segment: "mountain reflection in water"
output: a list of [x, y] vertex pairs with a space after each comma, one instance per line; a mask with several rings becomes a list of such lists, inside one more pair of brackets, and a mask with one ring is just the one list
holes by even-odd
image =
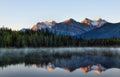
[[4, 68], [10, 65], [21, 64], [25, 64], [25, 66], [33, 66], [34, 64], [34, 67], [39, 68], [43, 68], [49, 71], [52, 71], [56, 69], [57, 68], [63, 69], [67, 72], [72, 72], [79, 69], [80, 70], [84, 72], [85, 73], [87, 73], [91, 71], [95, 73], [100, 74], [103, 72], [108, 70], [114, 68], [120, 69], [120, 55], [116, 53], [106, 52], [102, 52], [102, 51], [98, 53], [97, 52], [99, 51], [89, 52], [91, 51], [87, 52], [66, 52], [62, 53], [58, 52], [54, 52], [50, 53], [49, 51], [42, 51], [26, 52], [21, 52], [23, 51], [17, 52], [17, 51], [15, 52], [0, 52], [0, 67], [3, 68]]
[[112, 68], [120, 68], [120, 59], [118, 58], [103, 57], [101, 56], [72, 56], [71, 58], [63, 59], [57, 59], [54, 61], [50, 62], [47, 64], [34, 64], [35, 67], [39, 68], [43, 68], [49, 70], [47, 71], [52, 71], [56, 68], [60, 68], [65, 70], [67, 72], [72, 72], [76, 70], [77, 69], [79, 69], [86, 73], [92, 71], [98, 74], [101, 74], [102, 72]]

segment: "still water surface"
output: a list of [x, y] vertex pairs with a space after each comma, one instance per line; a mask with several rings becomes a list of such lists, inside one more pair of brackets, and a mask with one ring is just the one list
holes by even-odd
[[120, 49], [118, 48], [44, 48], [34, 49], [30, 48], [32, 49], [0, 49], [0, 77], [119, 77], [120, 75]]

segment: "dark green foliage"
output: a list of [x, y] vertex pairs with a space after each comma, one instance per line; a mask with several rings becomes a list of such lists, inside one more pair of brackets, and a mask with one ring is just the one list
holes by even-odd
[[87, 45], [90, 46], [120, 46], [120, 38], [118, 38], [112, 37], [114, 38], [110, 38], [100, 39], [94, 39], [88, 40], [87, 44], [88, 43]]
[[25, 32], [17, 31], [13, 31], [10, 29], [5, 28], [1, 28], [0, 31], [0, 38], [1, 42], [0, 43], [0, 47], [19, 47], [17, 48], [22, 47], [52, 47], [67, 46], [79, 46], [80, 41], [82, 43], [83, 40], [75, 39], [69, 36], [59, 35], [55, 35], [47, 30], [48, 29], [44, 30], [33, 31], [31, 30], [26, 30]]
[[19, 48], [24, 47], [72, 47], [87, 46], [120, 46], [120, 39], [118, 38], [112, 37], [114, 38], [102, 39], [96, 39], [86, 40], [79, 38], [74, 38], [69, 36], [61, 35], [56, 35], [50, 32], [46, 29], [47, 30], [37, 30], [39, 31], [26, 30], [25, 32], [17, 31], [12, 31], [11, 29], [5, 28], [1, 28], [0, 31], [0, 47], [2, 48], [15, 47]]

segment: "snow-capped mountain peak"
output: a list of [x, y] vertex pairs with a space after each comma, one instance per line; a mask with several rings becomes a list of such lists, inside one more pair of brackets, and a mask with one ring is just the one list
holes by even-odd
[[56, 24], [56, 22], [52, 20], [50, 20], [43, 22], [45, 25], [46, 26], [52, 26]]
[[91, 20], [87, 18], [86, 18], [82, 21], [80, 22], [86, 24], [88, 25], [91, 25], [92, 20]]
[[104, 20], [101, 18], [97, 18], [94, 20], [99, 21]]
[[100, 18], [98, 18], [95, 20], [91, 20], [87, 18], [86, 18], [80, 23], [83, 23], [88, 25], [97, 26], [95, 27], [100, 27], [106, 23], [108, 22]]
[[70, 18], [68, 19], [67, 19], [63, 22], [65, 23], [76, 22], [74, 19]]
[[49, 23], [53, 25], [56, 24], [56, 21], [52, 20], [49, 20], [45, 22], [48, 23]]
[[32, 30], [37, 30], [49, 28], [53, 28], [51, 27], [53, 26], [57, 23], [56, 22], [52, 20], [47, 20], [49, 21], [41, 22], [38, 23], [32, 27]]
[[46, 21], [51, 23], [52, 22], [56, 22], [53, 20], [50, 20]]

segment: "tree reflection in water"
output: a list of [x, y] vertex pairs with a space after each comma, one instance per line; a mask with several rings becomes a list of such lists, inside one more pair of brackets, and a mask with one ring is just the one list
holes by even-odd
[[120, 68], [120, 55], [116, 53], [117, 54], [113, 53], [115, 54], [105, 52], [97, 53], [95, 51], [91, 53], [89, 52], [65, 52], [61, 53], [57, 52], [49, 53], [48, 51], [44, 51], [38, 52], [39, 51], [26, 53], [21, 51], [22, 52], [18, 52], [16, 53], [10, 52], [0, 53], [1, 54], [0, 57], [0, 66], [1, 68], [5, 67], [9, 65], [19, 64], [23, 63], [27, 66], [33, 65], [38, 68], [43, 68], [49, 71], [53, 71], [54, 69], [59, 68], [63, 69], [68, 72], [72, 72], [76, 70], [77, 69], [79, 69], [86, 73], [90, 71], [92, 71], [98, 74], [102, 73], [102, 72], [112, 68]]

